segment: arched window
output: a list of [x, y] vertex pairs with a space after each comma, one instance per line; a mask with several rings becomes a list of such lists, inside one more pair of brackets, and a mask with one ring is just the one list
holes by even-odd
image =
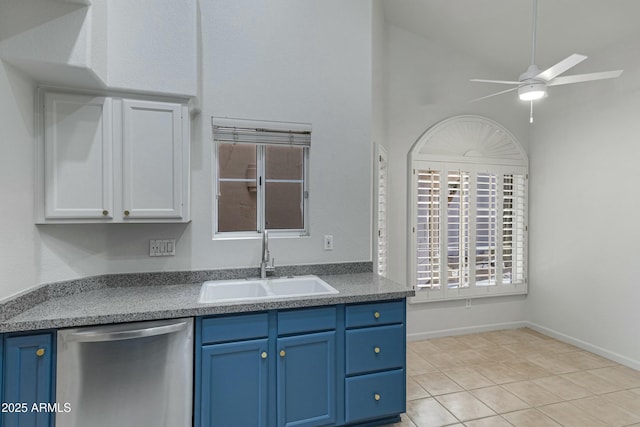
[[443, 121], [428, 129], [416, 142], [409, 153], [410, 213], [409, 236], [411, 242], [408, 263], [408, 275], [416, 290], [414, 301], [440, 300], [522, 293], [527, 292], [527, 207], [528, 161], [526, 154], [512, 134], [496, 122], [479, 116], [457, 116]]

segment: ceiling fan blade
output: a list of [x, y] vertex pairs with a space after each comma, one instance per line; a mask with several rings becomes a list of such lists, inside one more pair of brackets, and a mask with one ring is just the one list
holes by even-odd
[[591, 81], [596, 80], [616, 78], [622, 74], [623, 70], [617, 70], [613, 71], [600, 72], [584, 74], [557, 77], [547, 84], [549, 86], [553, 86], [576, 83]]
[[502, 84], [519, 85], [520, 83], [521, 82], [515, 81], [493, 80], [479, 79], [470, 79], [471, 83], [472, 82], [493, 83]]
[[517, 87], [513, 88], [507, 89], [506, 90], [495, 93], [489, 95], [474, 99], [468, 102], [474, 102], [478, 101], [492, 97], [506, 93], [517, 90], [519, 88]]
[[544, 80], [548, 82], [564, 72], [575, 66], [586, 59], [587, 59], [587, 56], [578, 54], [573, 54], [568, 57], [535, 76], [534, 78]]

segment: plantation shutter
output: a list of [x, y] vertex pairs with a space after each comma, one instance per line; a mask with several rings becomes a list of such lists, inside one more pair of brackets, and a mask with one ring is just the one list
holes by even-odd
[[433, 162], [424, 162], [425, 168], [416, 169], [415, 202], [415, 248], [416, 252], [415, 281], [417, 291], [439, 291], [428, 293], [428, 299], [464, 298], [473, 296], [514, 292], [508, 285], [520, 285], [525, 283], [526, 267], [525, 255], [526, 243], [526, 173], [514, 173], [514, 168], [501, 166], [492, 167], [449, 163], [442, 163], [440, 168]]
[[440, 189], [441, 185], [441, 172], [437, 170], [417, 170], [417, 222], [415, 231], [417, 244], [417, 259], [416, 284], [417, 288], [432, 289], [441, 288], [441, 269], [440, 265], [441, 239], [440, 233], [441, 199]]
[[387, 232], [387, 192], [388, 170], [388, 164], [386, 155], [381, 152], [378, 158], [378, 221], [377, 254], [377, 272], [380, 276], [387, 277], [387, 263], [388, 256], [387, 249], [388, 245]]

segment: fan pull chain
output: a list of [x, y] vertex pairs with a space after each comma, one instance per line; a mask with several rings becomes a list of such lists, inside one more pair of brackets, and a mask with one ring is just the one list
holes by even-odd
[[534, 123], [533, 122], [533, 101], [530, 101], [530, 124]]

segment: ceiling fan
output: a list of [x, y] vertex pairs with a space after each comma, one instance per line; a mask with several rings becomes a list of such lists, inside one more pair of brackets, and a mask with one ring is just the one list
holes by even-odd
[[476, 82], [515, 85], [515, 87], [475, 99], [470, 102], [473, 102], [518, 90], [519, 99], [530, 102], [530, 123], [533, 123], [533, 101], [543, 98], [547, 96], [547, 87], [605, 79], [616, 78], [622, 74], [623, 70], [608, 71], [565, 76], [559, 76], [563, 73], [585, 60], [587, 56], [579, 54], [573, 54], [563, 60], [543, 71], [539, 70], [535, 63], [536, 30], [537, 18], [537, 0], [533, 0], [532, 23], [532, 37], [531, 64], [525, 72], [520, 75], [518, 81], [493, 80], [481, 79], [472, 79], [469, 81]]

